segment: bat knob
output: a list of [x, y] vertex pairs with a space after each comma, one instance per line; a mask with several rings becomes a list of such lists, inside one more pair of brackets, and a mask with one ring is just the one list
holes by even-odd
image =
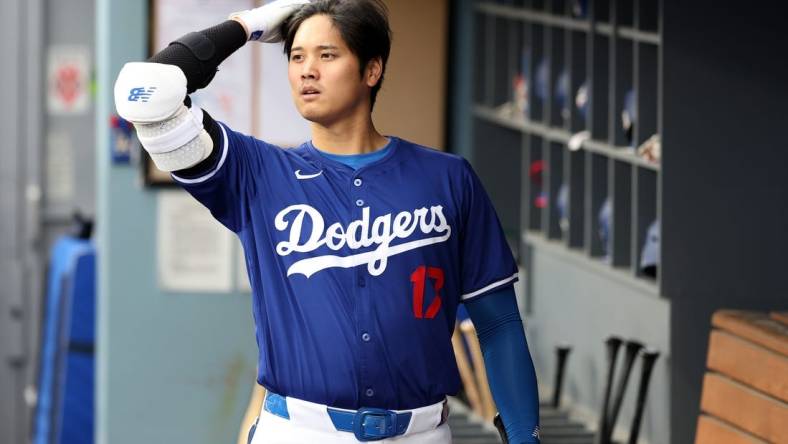
[[569, 355], [572, 349], [572, 347], [568, 345], [559, 345], [555, 347], [556, 355], [560, 358], [558, 359], [564, 358]]
[[644, 361], [648, 363], [652, 363], [656, 361], [660, 355], [660, 351], [656, 349], [652, 348], [647, 348], [643, 350], [642, 354], [642, 358]]
[[494, 418], [493, 423], [500, 435], [502, 440], [503, 444], [509, 444], [508, 438], [500, 413], [497, 413]]

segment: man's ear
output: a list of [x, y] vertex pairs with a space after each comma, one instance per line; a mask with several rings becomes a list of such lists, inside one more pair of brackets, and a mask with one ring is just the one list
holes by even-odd
[[381, 57], [375, 57], [368, 62], [364, 73], [364, 81], [367, 86], [371, 88], [375, 86], [379, 82], [383, 72], [383, 63]]

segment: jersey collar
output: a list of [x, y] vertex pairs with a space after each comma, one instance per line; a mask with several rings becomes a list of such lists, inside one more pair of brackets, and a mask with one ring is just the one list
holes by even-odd
[[360, 172], [376, 168], [388, 163], [395, 158], [402, 140], [393, 136], [385, 136], [389, 138], [388, 151], [382, 158], [363, 166], [356, 170], [342, 163], [329, 158], [321, 154], [317, 148], [315, 148], [311, 140], [306, 143], [306, 148], [316, 163], [322, 166], [336, 170], [342, 170], [357, 174]]

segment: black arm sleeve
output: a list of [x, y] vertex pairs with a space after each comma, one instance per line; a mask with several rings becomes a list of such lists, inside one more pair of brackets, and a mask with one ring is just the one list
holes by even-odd
[[[178, 66], [185, 75], [187, 80], [187, 95], [208, 85], [215, 75], [220, 63], [245, 44], [246, 40], [246, 32], [241, 24], [233, 20], [228, 20], [218, 25], [198, 32], [187, 34], [173, 42], [169, 46], [153, 56], [147, 61]], [[209, 156], [198, 164], [187, 169], [175, 171], [178, 176], [185, 178], [197, 178], [214, 168], [220, 158], [221, 132], [219, 126], [204, 109], [203, 111], [203, 126], [211, 137], [214, 148]], [[190, 100], [188, 96], [184, 98], [186, 106], [191, 106]]]
[[187, 79], [187, 93], [189, 94], [208, 85], [213, 78], [220, 63], [245, 44], [246, 40], [246, 33], [241, 24], [233, 20], [228, 20], [218, 25], [201, 31], [186, 34], [152, 57], [147, 61], [178, 66], [184, 73]]

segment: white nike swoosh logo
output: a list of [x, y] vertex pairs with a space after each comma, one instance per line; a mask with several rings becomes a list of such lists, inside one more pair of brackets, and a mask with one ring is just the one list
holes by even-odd
[[295, 171], [295, 177], [300, 180], [309, 179], [315, 178], [321, 175], [323, 171], [321, 169], [319, 172], [312, 174], [301, 174], [301, 170], [300, 169]]

